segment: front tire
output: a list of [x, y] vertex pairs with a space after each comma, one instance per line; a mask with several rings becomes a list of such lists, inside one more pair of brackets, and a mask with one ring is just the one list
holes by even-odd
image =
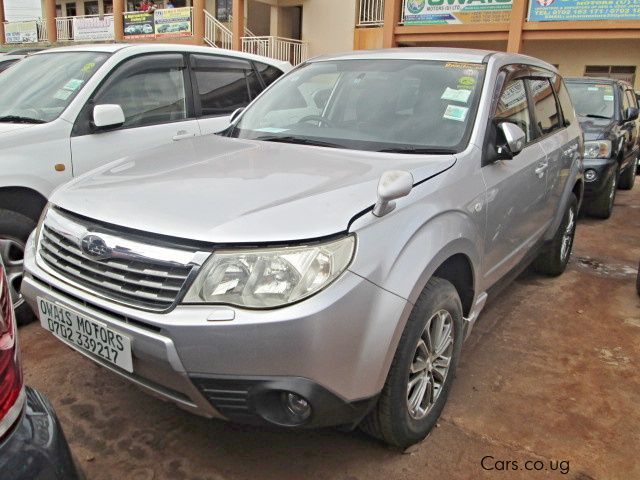
[[551, 276], [559, 276], [565, 271], [571, 254], [575, 233], [578, 214], [578, 203], [575, 195], [571, 194], [568, 206], [566, 210], [562, 221], [550, 244], [543, 249], [538, 255], [533, 264], [534, 269], [540, 273]]
[[459, 359], [463, 337], [463, 317], [461, 301], [455, 287], [448, 281], [434, 277], [428, 283], [415, 304], [401, 338], [384, 387], [375, 409], [362, 421], [361, 429], [391, 445], [405, 448], [424, 439], [435, 425], [445, 405]]
[[618, 175], [616, 170], [611, 177], [606, 188], [596, 197], [590, 200], [585, 207], [586, 213], [590, 216], [603, 219], [607, 219], [611, 216], [616, 196]]
[[19, 213], [10, 210], [0, 209], [0, 255], [4, 265], [8, 280], [9, 289], [14, 307], [16, 316], [19, 323], [27, 323], [35, 318], [31, 310], [20, 293], [20, 288], [23, 276], [24, 249], [28, 237], [35, 228], [36, 224], [32, 219]]
[[634, 187], [637, 168], [638, 162], [637, 158], [633, 160], [633, 164], [628, 166], [626, 170], [620, 175], [619, 184], [619, 188], [623, 190], [630, 190]]

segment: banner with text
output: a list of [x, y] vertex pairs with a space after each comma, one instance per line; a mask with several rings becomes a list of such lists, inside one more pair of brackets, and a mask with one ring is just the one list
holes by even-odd
[[191, 7], [183, 7], [182, 8], [164, 9], [155, 11], [155, 20], [154, 18], [156, 36], [161, 37], [188, 36], [192, 35]]
[[408, 25], [447, 24], [495, 23], [509, 23], [513, 0], [405, 0], [404, 23]]
[[123, 18], [124, 28], [124, 38], [133, 39], [151, 37], [155, 37], [154, 22], [154, 13], [140, 12], [125, 13]]
[[530, 0], [528, 21], [570, 21], [609, 20], [635, 20], [640, 19], [640, 0]]
[[103, 15], [105, 16], [73, 17], [73, 37], [74, 41], [104, 41], [115, 40], [114, 32], [113, 15]]
[[10, 22], [5, 24], [5, 39], [6, 43], [34, 43], [38, 42], [37, 21], [26, 21], [24, 22]]

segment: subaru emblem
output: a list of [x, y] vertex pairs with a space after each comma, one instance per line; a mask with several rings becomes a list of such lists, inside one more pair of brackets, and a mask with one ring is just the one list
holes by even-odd
[[95, 259], [102, 260], [106, 259], [111, 257], [112, 251], [106, 244], [104, 240], [100, 237], [94, 234], [90, 234], [85, 236], [82, 240], [82, 251], [89, 256]]

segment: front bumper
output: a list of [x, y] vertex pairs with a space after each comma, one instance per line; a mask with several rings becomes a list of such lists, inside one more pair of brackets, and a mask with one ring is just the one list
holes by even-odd
[[42, 297], [95, 319], [132, 338], [133, 373], [128, 373], [82, 350], [78, 351], [96, 362], [129, 379], [153, 394], [197, 414], [253, 423], [275, 423], [263, 405], [273, 399], [265, 390], [276, 392], [285, 390], [314, 397], [308, 398], [315, 413], [307, 425], [316, 426], [349, 423], [361, 418], [382, 388], [401, 332], [410, 311], [410, 304], [405, 300], [348, 271], [323, 292], [293, 306], [267, 311], [244, 310], [228, 307], [202, 306], [179, 306], [169, 313], [153, 313], [122, 306], [90, 294], [78, 286], [67, 283], [37, 264], [32, 236], [27, 245], [25, 255], [25, 275], [21, 291], [35, 312], [37, 297]]
[[73, 480], [80, 477], [72, 458], [68, 445], [53, 409], [46, 398], [31, 388], [25, 386], [26, 394], [26, 403], [24, 411], [17, 423], [10, 432], [7, 437], [0, 441], [0, 472], [13, 480]]
[[601, 195], [606, 190], [612, 175], [616, 174], [617, 168], [617, 161], [614, 157], [609, 159], [584, 159], [584, 170], [595, 170], [597, 177], [593, 182], [585, 181], [584, 198], [592, 198]]

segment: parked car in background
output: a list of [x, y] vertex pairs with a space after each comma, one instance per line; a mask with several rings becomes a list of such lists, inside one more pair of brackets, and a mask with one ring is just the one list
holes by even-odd
[[267, 86], [291, 67], [288, 63], [247, 54], [203, 47], [161, 44], [153, 45], [113, 44], [56, 48], [33, 54], [0, 77], [0, 234], [0, 252], [11, 273], [9, 279], [13, 299], [20, 315], [25, 311], [18, 293], [22, 276], [21, 267], [24, 245], [53, 189], [79, 175], [112, 160], [149, 148], [219, 131], [225, 128], [233, 111], [246, 105]]
[[496, 52], [437, 48], [358, 52], [310, 60], [277, 82], [241, 114], [223, 136], [202, 137], [144, 152], [107, 165], [57, 190], [27, 246], [22, 291], [45, 328], [90, 359], [194, 413], [236, 421], [293, 428], [356, 424], [391, 445], [406, 446], [423, 439], [435, 424], [446, 402], [462, 347], [491, 289], [530, 263], [547, 275], [560, 275], [565, 269], [571, 252], [582, 189], [582, 133], [561, 77], [553, 66], [529, 57]]
[[71, 480], [79, 478], [65, 438], [54, 411], [46, 398], [35, 390], [24, 385], [21, 367], [16, 324], [8, 284], [3, 265], [0, 259], [0, 470], [3, 478], [18, 480], [49, 479], [56, 480]]
[[567, 78], [567, 86], [585, 136], [585, 197], [584, 208], [588, 214], [601, 218], [609, 218], [612, 212], [617, 188], [628, 190], [634, 187], [640, 149], [638, 138], [638, 103], [632, 87], [626, 82], [609, 79], [585, 78]]

